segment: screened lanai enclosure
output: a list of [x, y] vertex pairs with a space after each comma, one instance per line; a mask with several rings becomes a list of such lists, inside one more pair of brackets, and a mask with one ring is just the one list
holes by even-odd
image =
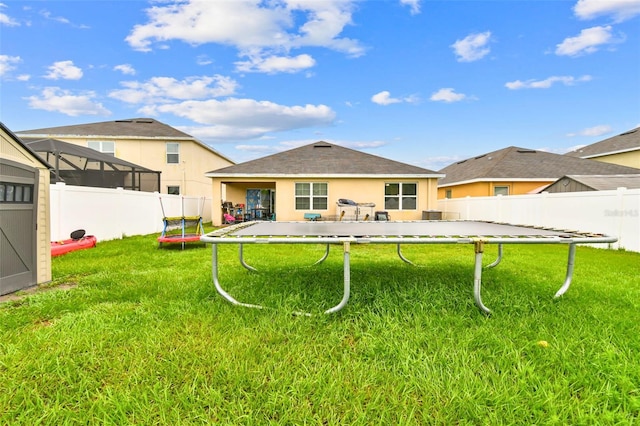
[[151, 170], [90, 148], [69, 143], [54, 139], [28, 140], [23, 140], [27, 146], [31, 149], [45, 161], [53, 166], [51, 173], [51, 183], [62, 182], [71, 185], [110, 188], [121, 188], [129, 190], [149, 192], [160, 192], [160, 172]]

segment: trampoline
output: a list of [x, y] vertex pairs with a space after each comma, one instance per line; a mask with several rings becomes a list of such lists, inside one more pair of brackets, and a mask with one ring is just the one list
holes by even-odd
[[230, 303], [245, 307], [264, 308], [260, 305], [240, 302], [223, 289], [219, 281], [218, 244], [239, 244], [239, 261], [245, 269], [256, 270], [243, 259], [243, 244], [326, 244], [324, 256], [315, 263], [322, 263], [328, 257], [330, 245], [342, 245], [344, 277], [343, 296], [338, 304], [324, 311], [328, 314], [339, 311], [347, 305], [350, 295], [350, 253], [352, 245], [365, 244], [390, 244], [396, 246], [399, 258], [406, 263], [412, 263], [402, 254], [401, 244], [470, 244], [474, 246], [475, 259], [473, 285], [474, 302], [483, 313], [490, 314], [491, 310], [483, 304], [481, 296], [482, 260], [485, 245], [498, 244], [498, 258], [484, 268], [496, 267], [502, 259], [504, 244], [568, 244], [568, 255], [565, 281], [554, 296], [561, 297], [569, 288], [572, 278], [577, 244], [614, 243], [617, 238], [601, 234], [490, 222], [474, 221], [400, 221], [378, 222], [247, 222], [219, 229], [202, 236], [201, 241], [212, 244], [212, 279], [218, 293]]

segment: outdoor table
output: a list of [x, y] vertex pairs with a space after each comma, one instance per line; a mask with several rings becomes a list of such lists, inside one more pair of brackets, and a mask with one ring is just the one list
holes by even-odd
[[473, 244], [475, 255], [473, 290], [474, 300], [479, 309], [486, 314], [492, 313], [483, 303], [481, 297], [482, 258], [485, 245], [498, 244], [498, 258], [485, 268], [497, 267], [503, 257], [503, 244], [568, 244], [568, 257], [565, 281], [554, 296], [559, 297], [567, 291], [571, 283], [577, 244], [614, 243], [617, 238], [601, 234], [481, 221], [427, 221], [329, 222], [315, 221], [293, 222], [275, 222], [253, 221], [218, 229], [201, 237], [201, 241], [212, 244], [212, 278], [216, 289], [223, 298], [236, 305], [257, 308], [262, 306], [238, 301], [223, 289], [218, 279], [218, 244], [239, 244], [239, 262], [247, 269], [255, 271], [243, 258], [243, 244], [327, 244], [324, 256], [315, 263], [320, 263], [328, 257], [330, 244], [342, 245], [343, 251], [344, 287], [342, 300], [324, 313], [335, 313], [347, 305], [350, 295], [350, 253], [352, 244], [392, 244], [397, 246], [397, 253], [401, 260], [412, 263], [402, 255], [401, 244]]

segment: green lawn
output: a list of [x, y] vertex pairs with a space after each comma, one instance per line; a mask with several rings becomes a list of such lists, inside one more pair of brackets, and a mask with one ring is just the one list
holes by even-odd
[[[342, 253], [336, 246], [325, 263], [310, 267], [325, 252], [322, 246], [245, 246], [245, 259], [260, 272], [252, 273], [238, 265], [237, 246], [220, 246], [221, 280], [229, 292], [240, 300], [279, 308], [259, 310], [234, 306], [223, 300], [211, 285], [211, 248], [158, 249], [154, 235], [98, 243], [97, 248], [53, 258], [53, 288], [0, 304], [0, 424], [297, 424], [559, 424], [637, 424], [640, 420], [640, 254], [578, 247], [573, 285], [560, 300], [552, 297], [564, 280], [567, 246], [506, 246], [502, 264], [483, 273], [483, 301], [495, 313], [487, 318], [473, 303], [473, 245], [405, 246], [402, 251], [417, 267], [399, 261], [394, 246], [354, 245], [351, 252], [351, 300], [344, 310], [331, 316], [320, 313], [339, 302], [342, 294]], [[496, 247], [488, 246], [484, 263], [494, 260]], [[291, 315], [300, 310], [318, 313], [310, 317]]]

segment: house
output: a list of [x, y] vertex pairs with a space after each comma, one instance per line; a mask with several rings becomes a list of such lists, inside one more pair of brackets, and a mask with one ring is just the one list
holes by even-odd
[[567, 192], [592, 191], [613, 190], [620, 188], [635, 189], [640, 187], [640, 173], [638, 174], [604, 175], [567, 175], [562, 177], [541, 191], [552, 193]]
[[565, 154], [567, 156], [588, 159], [626, 166], [640, 168], [640, 127], [639, 127], [611, 138], [583, 147]]
[[459, 198], [469, 196], [513, 195], [537, 192], [565, 175], [639, 174], [640, 169], [614, 164], [512, 146], [457, 162], [439, 171], [447, 176], [440, 180], [438, 186], [438, 198]]
[[0, 295], [11, 293], [25, 288], [51, 281], [51, 256], [49, 202], [50, 166], [26, 146], [26, 145], [0, 121], [0, 291]]
[[26, 142], [44, 139], [53, 139], [90, 148], [161, 173], [161, 193], [179, 194], [189, 196], [211, 196], [211, 181], [203, 175], [212, 167], [219, 168], [228, 166], [235, 163], [210, 147], [193, 137], [166, 124], [150, 118], [134, 118], [129, 119], [19, 131], [15, 133]]
[[27, 143], [28, 147], [53, 167], [51, 171], [51, 183], [63, 182], [70, 185], [109, 188], [119, 188], [149, 192], [160, 192], [160, 173], [117, 158], [112, 155], [100, 152], [93, 149], [53, 139], [43, 139]]
[[[286, 221], [295, 221], [318, 216], [322, 219], [339, 219], [343, 211], [347, 213], [345, 219], [372, 219], [376, 211], [385, 211], [394, 220], [416, 220], [422, 218], [422, 212], [436, 208], [437, 180], [442, 174], [429, 170], [325, 142], [320, 141], [315, 143], [228, 167], [218, 169], [205, 173], [213, 182], [213, 203], [220, 202], [221, 207], [240, 209], [251, 218], [262, 217]], [[223, 210], [213, 216], [213, 225], [221, 225], [223, 220]]]

